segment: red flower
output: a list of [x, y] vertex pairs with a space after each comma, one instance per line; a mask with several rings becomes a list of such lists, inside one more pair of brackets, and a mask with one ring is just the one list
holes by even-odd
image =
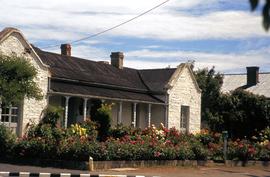
[[255, 148], [251, 147], [249, 148], [248, 149], [248, 153], [251, 154], [255, 154]]
[[136, 141], [130, 141], [130, 144], [134, 144], [132, 145], [136, 144]]

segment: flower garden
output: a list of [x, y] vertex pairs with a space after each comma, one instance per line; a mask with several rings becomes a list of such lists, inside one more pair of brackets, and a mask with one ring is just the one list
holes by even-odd
[[[223, 161], [223, 139], [221, 134], [203, 130], [196, 134], [187, 134], [181, 133], [174, 128], [168, 129], [161, 124], [158, 128], [154, 126], [147, 128], [143, 130], [126, 127], [119, 125], [110, 129], [106, 138], [101, 141], [98, 137], [98, 127], [96, 123], [89, 120], [83, 123], [73, 125], [69, 128], [65, 129], [46, 123], [41, 123], [37, 125], [32, 125], [29, 129], [28, 134], [21, 138], [15, 138], [13, 134], [4, 126], [0, 125], [0, 156], [4, 157], [28, 159], [30, 158], [64, 160], [87, 161], [90, 155], [95, 161], [120, 160], [206, 160]], [[227, 156], [229, 160], [253, 160], [270, 161], [270, 128], [268, 127], [252, 137], [243, 139], [228, 140], [228, 152]]]

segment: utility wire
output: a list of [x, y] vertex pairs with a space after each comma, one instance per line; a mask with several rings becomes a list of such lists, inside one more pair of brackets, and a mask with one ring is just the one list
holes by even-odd
[[[128, 20], [114, 26], [102, 31], [86, 37], [76, 40], [70, 42], [70, 44], [78, 43], [78, 42], [82, 41], [98, 36], [114, 29], [119, 27], [132, 21], [152, 11], [158, 8], [166, 3], [170, 1], [171, 0], [167, 0], [163, 2], [144, 12]], [[62, 44], [55, 44], [57, 45], [53, 45], [42, 47], [42, 49], [45, 49], [57, 47]]]

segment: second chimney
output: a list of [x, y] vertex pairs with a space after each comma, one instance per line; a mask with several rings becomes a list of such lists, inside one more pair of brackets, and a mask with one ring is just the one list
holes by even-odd
[[69, 44], [61, 44], [61, 55], [70, 56], [71, 56], [71, 45]]
[[251, 66], [253, 67], [246, 67], [247, 71], [247, 84], [248, 86], [257, 85], [255, 84], [259, 83], [259, 67], [255, 66]]
[[123, 69], [123, 64], [124, 56], [122, 52], [112, 52], [110, 56], [111, 58], [111, 65], [117, 68], [122, 69]]

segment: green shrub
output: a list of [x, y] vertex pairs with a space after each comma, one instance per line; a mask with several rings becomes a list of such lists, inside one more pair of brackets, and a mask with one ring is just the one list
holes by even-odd
[[98, 127], [97, 123], [88, 119], [89, 120], [87, 120], [81, 124], [81, 127], [86, 129], [86, 133], [88, 137], [89, 140], [95, 140], [97, 139], [98, 131], [97, 132]]
[[111, 126], [112, 116], [111, 117], [112, 104], [102, 104], [100, 108], [98, 108], [95, 116], [93, 120], [98, 123], [99, 127], [98, 128], [98, 136], [100, 140], [105, 141], [109, 135], [109, 131]]
[[176, 159], [181, 160], [191, 160], [195, 159], [195, 155], [193, 151], [191, 146], [188, 144], [182, 143], [184, 144], [179, 145], [176, 149], [177, 150], [177, 154]]
[[193, 142], [192, 145], [192, 150], [195, 155], [195, 159], [198, 160], [207, 160], [208, 158], [209, 153], [207, 148], [203, 148], [205, 147], [199, 142]]
[[254, 160], [256, 152], [256, 150], [255, 146], [248, 141], [246, 140], [236, 140], [238, 141], [230, 142], [228, 144], [228, 158], [232, 160], [240, 160], [245, 161], [250, 160]]
[[2, 156], [6, 156], [7, 154], [11, 152], [15, 142], [16, 137], [15, 136], [7, 127], [1, 124], [0, 125], [0, 157]]
[[132, 128], [129, 126], [125, 126], [122, 124], [117, 124], [116, 126], [110, 129], [110, 136], [114, 138], [121, 138], [127, 135], [131, 135], [132, 133]]
[[264, 161], [270, 161], [270, 148], [263, 148], [259, 151], [258, 155], [258, 159]]
[[66, 132], [62, 129], [54, 127], [53, 128], [51, 124], [40, 124], [36, 125], [31, 125], [28, 131], [27, 136], [22, 139], [16, 143], [13, 154], [14, 155], [18, 154], [20, 157], [33, 158], [56, 158], [57, 156], [57, 149], [60, 142], [60, 141], [66, 137]]
[[30, 158], [35, 158], [54, 159], [56, 156], [56, 148], [57, 146], [53, 143], [39, 137], [40, 138], [35, 138], [22, 140], [15, 144], [17, 145], [14, 146], [13, 155], [14, 157], [19, 158], [17, 157]]
[[78, 137], [69, 137], [71, 138], [67, 138], [61, 141], [59, 145], [57, 150], [58, 154], [61, 159], [70, 160], [76, 159], [79, 160], [84, 160], [84, 161], [88, 160], [89, 154], [88, 142], [83, 141]]
[[58, 107], [50, 106], [46, 109], [45, 114], [45, 116], [43, 118], [41, 123], [44, 124], [48, 124], [52, 126], [52, 127], [56, 127], [57, 123], [59, 120], [63, 112], [63, 108], [62, 107]]

